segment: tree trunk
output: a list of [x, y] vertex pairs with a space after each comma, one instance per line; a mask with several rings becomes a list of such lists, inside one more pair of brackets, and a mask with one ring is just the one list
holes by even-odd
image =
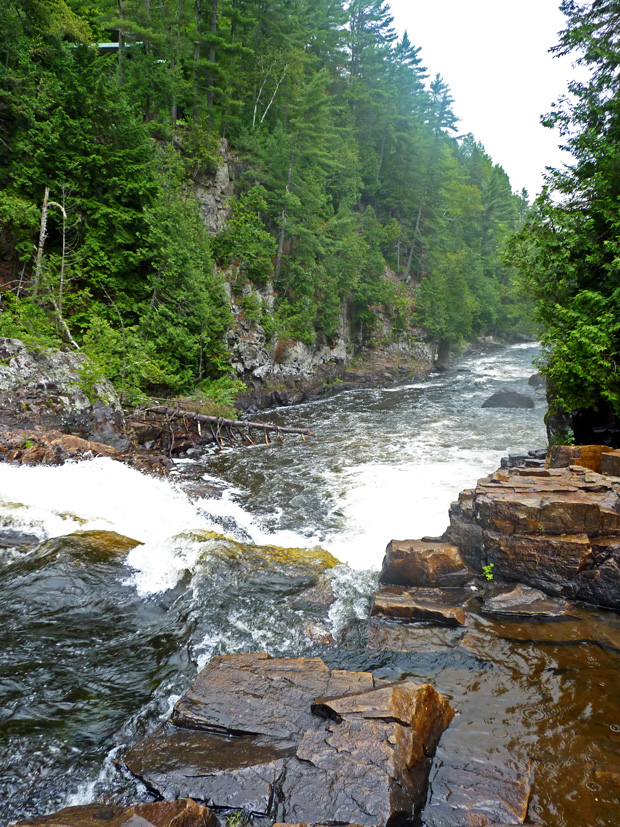
[[[274, 279], [277, 283], [280, 274], [285, 236], [287, 214], [286, 203], [281, 214], [281, 222], [275, 266], [274, 271]], [[289, 166], [287, 182], [285, 193], [288, 198], [290, 192], [295, 159], [298, 135], [296, 135]]]
[[[213, 38], [217, 33], [217, 22], [218, 0], [212, 0], [211, 5], [211, 17], [210, 32]], [[215, 74], [211, 67], [208, 82], [208, 92], [207, 101], [209, 109], [213, 108], [214, 98]], [[209, 48], [209, 60], [212, 64], [215, 63], [216, 55], [216, 50], [214, 41], [212, 41]]]
[[202, 7], [202, 0], [196, 0], [195, 4], [196, 16], [196, 39], [194, 42], [194, 55], [193, 55], [195, 64], [194, 73], [194, 93], [195, 97], [193, 111], [194, 119], [197, 119], [198, 115], [199, 101], [199, 72], [197, 66], [201, 56], [200, 31], [201, 27]]
[[126, 49], [123, 26], [124, 16], [124, 9], [123, 0], [118, 0], [118, 6], [120, 25], [118, 32], [119, 43], [118, 60], [118, 81], [120, 86], [124, 85], [125, 75], [125, 67]]
[[39, 241], [35, 266], [33, 290], [33, 296], [37, 296], [39, 291], [41, 279], [43, 255], [44, 246], [47, 235], [47, 219], [49, 200], [49, 187], [46, 186], [45, 188], [41, 219]]

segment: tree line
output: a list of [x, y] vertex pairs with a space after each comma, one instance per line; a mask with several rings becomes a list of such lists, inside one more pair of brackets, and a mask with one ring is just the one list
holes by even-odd
[[[232, 320], [222, 280], [234, 272], [233, 286], [273, 284], [276, 300], [273, 312], [256, 299], [246, 310], [273, 337], [308, 342], [336, 336], [345, 318], [361, 342], [372, 347], [387, 317], [394, 337], [421, 327], [437, 338], [453, 344], [479, 334], [511, 335], [531, 331], [527, 302], [518, 289], [515, 266], [502, 255], [507, 241], [521, 225], [527, 211], [527, 193], [513, 194], [508, 177], [471, 135], [459, 137], [450, 89], [440, 76], [428, 78], [418, 46], [395, 33], [388, 3], [383, 0], [5, 0], [0, 9], [0, 278], [4, 286], [0, 332], [45, 344], [78, 343], [129, 397], [146, 393], [163, 395], [224, 386], [227, 363], [224, 335]], [[191, 189], [217, 169], [222, 137], [238, 160], [231, 220], [217, 236], [209, 238]], [[50, 192], [45, 244], [38, 247], [45, 188]]]
[[620, 77], [620, 47], [617, 35], [620, 18], [619, 0], [595, 0], [586, 4], [565, 0], [561, 7], [566, 17], [566, 27], [554, 52], [572, 56], [582, 68], [581, 76], [572, 80], [566, 94], [543, 119], [546, 125], [557, 130], [568, 158], [564, 167], [549, 171], [543, 191], [533, 206], [521, 231], [511, 242], [509, 257], [523, 272], [529, 290], [536, 299], [537, 317], [542, 321], [544, 356], [542, 367], [552, 385], [555, 412], [571, 412], [576, 439], [591, 441], [609, 440], [620, 448]]

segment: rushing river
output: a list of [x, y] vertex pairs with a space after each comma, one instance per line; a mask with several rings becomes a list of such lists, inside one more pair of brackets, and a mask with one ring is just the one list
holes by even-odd
[[[4, 642], [0, 656], [0, 822], [4, 823], [89, 800], [130, 801], [148, 798], [147, 792], [115, 765], [115, 758], [162, 720], [210, 656], [226, 652], [266, 650], [275, 655], [320, 654], [331, 667], [370, 669], [389, 678], [407, 675], [430, 681], [449, 698], [459, 714], [441, 742], [435, 767], [452, 754], [496, 756], [499, 763], [515, 761], [533, 775], [529, 819], [554, 827], [618, 825], [620, 748], [617, 675], [620, 664], [620, 625], [616, 614], [584, 610], [559, 633], [488, 621], [477, 652], [392, 653], [365, 649], [365, 622], [387, 540], [441, 534], [447, 525], [447, 508], [458, 492], [498, 466], [501, 456], [545, 445], [542, 398], [533, 410], [481, 409], [482, 401], [501, 386], [535, 394], [527, 384], [535, 348], [523, 345], [460, 358], [450, 370], [418, 382], [382, 389], [346, 391], [327, 400], [267, 413], [265, 419], [312, 428], [315, 437], [191, 457], [179, 462], [172, 480], [155, 479], [101, 458], [51, 469], [0, 465], [0, 625]], [[83, 538], [57, 539], [76, 532], [113, 531], [142, 543], [127, 553], [103, 554]], [[303, 598], [309, 588], [328, 583], [338, 599], [326, 612]], [[323, 571], [315, 546], [325, 548], [345, 564]], [[303, 554], [287, 553], [266, 546], [308, 548]]]

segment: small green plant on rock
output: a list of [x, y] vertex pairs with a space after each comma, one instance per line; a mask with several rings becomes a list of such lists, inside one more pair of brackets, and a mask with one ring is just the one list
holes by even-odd
[[483, 565], [482, 570], [483, 574], [487, 581], [492, 581], [494, 578], [494, 572], [493, 574], [494, 564], [492, 563], [489, 564], [484, 566]]
[[227, 827], [243, 827], [247, 822], [247, 818], [245, 812], [242, 810], [230, 813], [225, 816], [225, 820]]

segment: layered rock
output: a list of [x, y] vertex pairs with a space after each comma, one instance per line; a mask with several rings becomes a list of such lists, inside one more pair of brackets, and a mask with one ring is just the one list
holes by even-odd
[[462, 559], [458, 547], [447, 543], [431, 541], [400, 540], [391, 540], [387, 546], [380, 577], [381, 584], [427, 587], [449, 587], [462, 586], [473, 576]]
[[496, 473], [480, 481], [475, 490], [465, 491], [450, 509], [450, 525], [444, 539], [457, 545], [465, 561], [477, 571], [492, 563], [495, 578], [520, 582], [552, 594], [615, 608], [620, 608], [620, 481], [594, 472], [580, 466], [542, 470], [518, 468]]
[[189, 799], [173, 801], [150, 803], [142, 803], [132, 806], [124, 807], [102, 804], [91, 804], [65, 808], [56, 813], [39, 817], [20, 823], [15, 827], [216, 827], [218, 821], [210, 810]]
[[221, 656], [210, 662], [176, 706], [169, 723], [135, 746], [123, 759], [129, 769], [160, 795], [189, 795], [218, 807], [231, 807], [290, 822], [383, 825], [396, 816], [408, 816], [423, 804], [428, 766], [427, 756], [432, 755], [440, 736], [454, 715], [446, 701], [430, 686], [405, 681], [394, 684], [378, 683], [371, 674], [331, 670], [318, 658], [274, 659], [265, 654]]

